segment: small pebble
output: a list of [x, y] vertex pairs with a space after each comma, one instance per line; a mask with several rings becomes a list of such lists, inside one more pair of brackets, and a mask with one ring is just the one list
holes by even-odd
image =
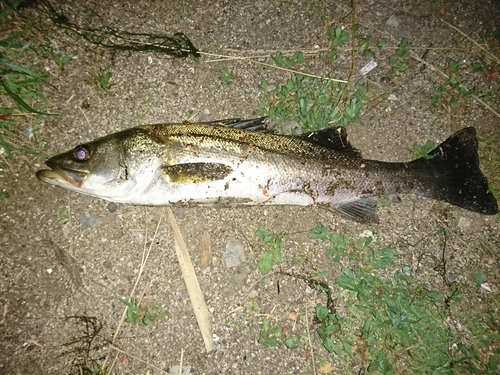
[[133, 241], [140, 244], [142, 243], [144, 239], [144, 235], [142, 233], [135, 231], [130, 231], [130, 235], [132, 236]]
[[373, 239], [374, 235], [373, 232], [369, 230], [364, 230], [360, 235], [359, 237], [361, 238], [372, 237]]
[[80, 215], [80, 226], [82, 229], [86, 229], [97, 225], [100, 223], [100, 219], [97, 217], [92, 215], [87, 212], [85, 212]]
[[446, 273], [446, 277], [449, 282], [453, 282], [457, 281], [457, 276], [455, 274], [451, 273]]
[[118, 207], [115, 202], [109, 202], [108, 206], [107, 204], [107, 208], [111, 213], [115, 213], [117, 211]]
[[470, 228], [472, 224], [472, 220], [468, 218], [464, 217], [460, 217], [457, 225], [463, 232], [467, 232]]
[[490, 292], [492, 292], [492, 285], [489, 283], [483, 283], [481, 284], [481, 288], [482, 288], [487, 291]]
[[239, 288], [243, 287], [245, 283], [248, 276], [248, 272], [244, 264], [241, 265], [235, 268], [233, 276], [233, 279], [235, 283]]
[[302, 133], [302, 129], [300, 125], [297, 122], [293, 121], [287, 121], [282, 124], [281, 128], [284, 133], [296, 134], [300, 135]]
[[392, 15], [387, 19], [386, 24], [386, 25], [391, 26], [397, 28], [401, 22], [401, 20], [394, 15]]
[[360, 74], [364, 76], [365, 75], [367, 74], [375, 68], [377, 67], [377, 62], [373, 60], [371, 60], [366, 64], [359, 70]]
[[[176, 365], [170, 368], [169, 373], [172, 375], [179, 375], [180, 366]], [[190, 375], [191, 373], [191, 367], [189, 366], [182, 366], [182, 375]]]
[[401, 30], [401, 31], [398, 32], [398, 38], [403, 39], [401, 38], [406, 38], [408, 37], [406, 32]]
[[229, 241], [226, 245], [226, 249], [222, 256], [223, 262], [227, 268], [236, 267], [245, 261], [244, 248], [244, 244], [239, 241]]
[[33, 137], [33, 132], [32, 130], [28, 128], [24, 128], [22, 131], [24, 135], [30, 139]]

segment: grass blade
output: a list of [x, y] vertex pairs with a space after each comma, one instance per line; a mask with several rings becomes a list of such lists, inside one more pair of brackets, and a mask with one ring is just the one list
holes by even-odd
[[17, 105], [25, 109], [30, 112], [45, 115], [55, 115], [53, 114], [39, 111], [33, 108], [26, 103], [20, 96], [15, 93], [6, 85], [4, 81], [1, 81], [2, 85], [6, 91], [9, 96], [15, 101]]

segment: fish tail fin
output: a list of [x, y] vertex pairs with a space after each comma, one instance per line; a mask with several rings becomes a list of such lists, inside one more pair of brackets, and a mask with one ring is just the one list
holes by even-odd
[[498, 213], [498, 202], [488, 188], [488, 183], [479, 166], [478, 145], [475, 128], [467, 127], [455, 133], [429, 153], [430, 159], [418, 159], [413, 163], [420, 164], [426, 164], [425, 168], [431, 171], [429, 182], [430, 186], [423, 195], [452, 204], [468, 210], [484, 214], [492, 215]]

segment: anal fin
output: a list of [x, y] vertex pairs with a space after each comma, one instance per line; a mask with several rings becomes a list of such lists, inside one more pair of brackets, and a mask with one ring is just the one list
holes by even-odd
[[376, 209], [377, 209], [377, 200], [373, 198], [357, 198], [352, 200], [346, 201], [341, 202], [343, 203], [331, 205], [338, 211], [343, 215], [351, 219], [361, 223], [378, 223], [379, 221]]

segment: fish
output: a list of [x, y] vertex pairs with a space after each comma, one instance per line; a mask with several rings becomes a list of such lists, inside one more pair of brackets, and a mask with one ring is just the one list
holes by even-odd
[[49, 158], [45, 164], [50, 168], [37, 171], [36, 175], [41, 181], [76, 192], [118, 203], [154, 206], [179, 206], [208, 205], [214, 206], [269, 205], [326, 206], [355, 221], [371, 223], [378, 223], [377, 204], [381, 198], [404, 194], [414, 194], [451, 204], [480, 214], [491, 215], [498, 213], [498, 201], [488, 189], [488, 181], [480, 169], [476, 133], [474, 127], [466, 127], [453, 134], [424, 157], [406, 162], [390, 162], [364, 159], [356, 148], [352, 146], [344, 127], [330, 128], [298, 135], [278, 135], [267, 130], [265, 117], [247, 120], [231, 119], [211, 122], [143, 125], [123, 130], [77, 146], [66, 152]]

